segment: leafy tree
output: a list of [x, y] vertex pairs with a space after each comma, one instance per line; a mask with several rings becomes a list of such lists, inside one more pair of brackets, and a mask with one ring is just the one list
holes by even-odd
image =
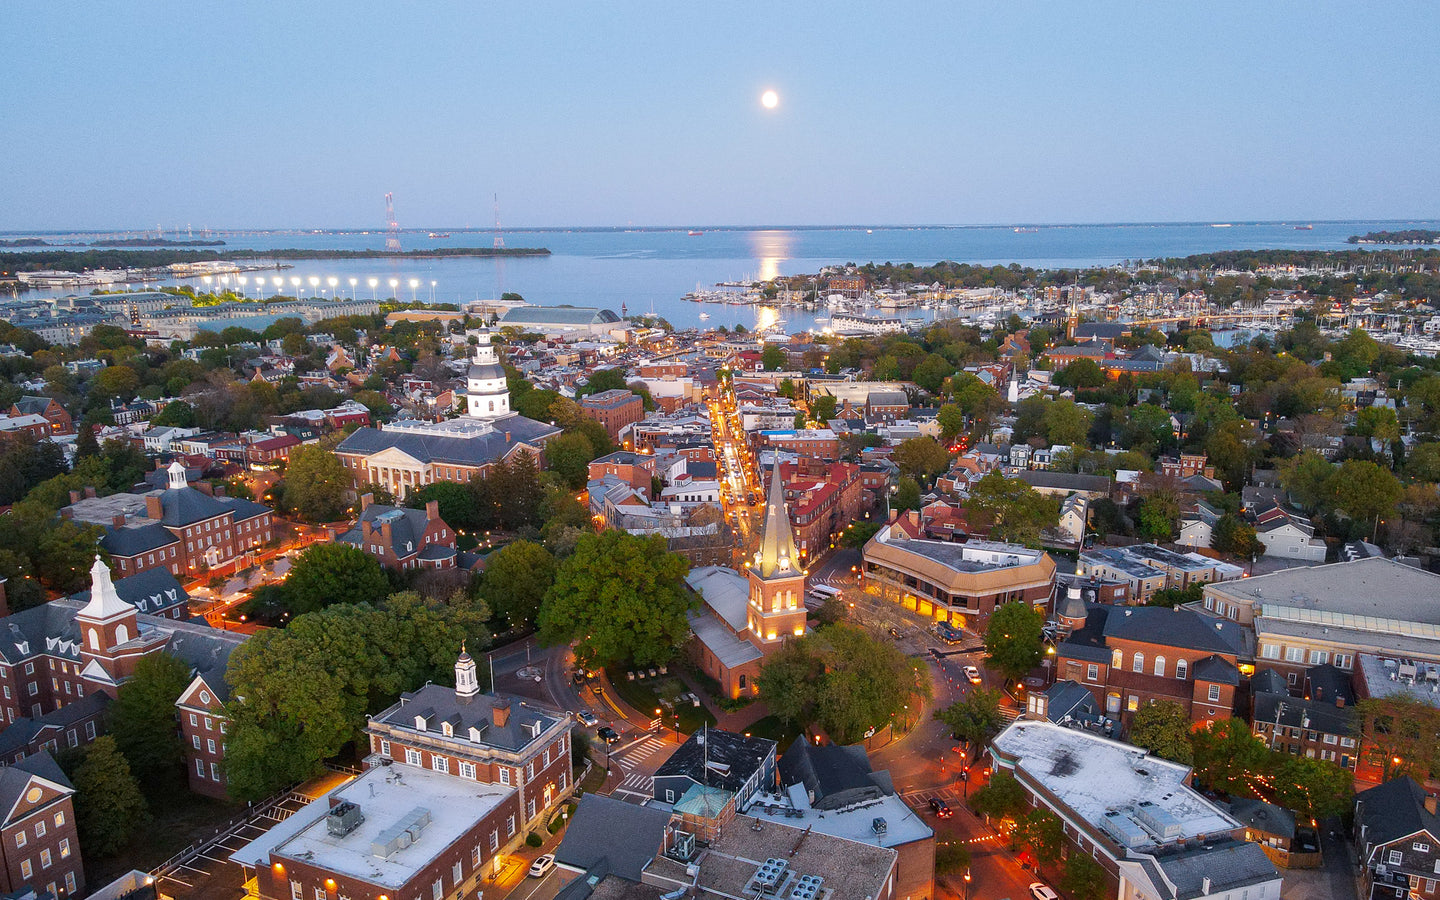
[[971, 867], [971, 853], [967, 844], [959, 840], [937, 841], [935, 849], [935, 874], [940, 875], [957, 875], [966, 872]]
[[1362, 746], [1372, 746], [1382, 762], [1384, 781], [1406, 774], [1423, 782], [1440, 774], [1440, 709], [1404, 695], [1361, 700], [1356, 707], [1357, 728]]
[[1089, 430], [1092, 417], [1090, 412], [1069, 399], [1060, 399], [1047, 404], [1044, 411], [1043, 420], [1044, 428], [1048, 439], [1052, 444], [1075, 445], [1084, 443]]
[[1411, 448], [1406, 456], [1405, 467], [1406, 472], [1411, 478], [1431, 483], [1440, 482], [1440, 443], [1428, 442], [1417, 444]]
[[988, 744], [991, 738], [1001, 730], [1006, 723], [1000, 712], [1001, 691], [981, 688], [971, 692], [963, 698], [934, 713], [934, 718], [946, 724], [956, 738], [965, 740], [979, 749]]
[[20, 500], [36, 485], [65, 472], [64, 454], [59, 445], [49, 440], [38, 441], [28, 434], [18, 434], [0, 443], [0, 505], [10, 505]]
[[109, 730], [137, 778], [153, 784], [166, 776], [178, 774], [183, 763], [183, 748], [175, 725], [176, 702], [191, 680], [190, 667], [178, 658], [167, 653], [145, 655], [137, 662], [132, 676], [122, 684], [110, 710]]
[[1072, 853], [1066, 858], [1060, 882], [1061, 888], [1075, 900], [1104, 900], [1107, 890], [1105, 871], [1093, 858], [1083, 853]]
[[978, 520], [988, 522], [990, 539], [1040, 547], [1040, 531], [1054, 526], [1058, 522], [1059, 504], [1057, 499], [1037, 492], [1021, 479], [1007, 478], [997, 469], [986, 475], [974, 486], [966, 506], [967, 512], [975, 512]]
[[284, 503], [308, 521], [315, 522], [333, 521], [341, 516], [348, 507], [346, 496], [352, 485], [350, 474], [333, 452], [318, 445], [307, 445], [294, 448], [289, 458], [285, 475]]
[[811, 417], [818, 422], [824, 423], [834, 418], [837, 407], [837, 402], [835, 397], [828, 395], [823, 395], [811, 399], [810, 408]]
[[1139, 534], [1153, 541], [1169, 541], [1173, 537], [1178, 523], [1179, 509], [1173, 496], [1165, 494], [1157, 494], [1143, 499], [1140, 504], [1139, 523]]
[[1190, 740], [1190, 721], [1188, 713], [1179, 703], [1172, 701], [1161, 701], [1142, 706], [1136, 712], [1131, 722], [1128, 737], [1130, 743], [1148, 750], [1164, 758], [1187, 765], [1193, 761], [1193, 750]]
[[1347, 459], [1336, 469], [1327, 484], [1328, 499], [1335, 509], [1342, 510], [1354, 520], [1367, 521], [1389, 515], [1402, 495], [1403, 487], [1391, 472], [1373, 462], [1360, 459]]
[[988, 622], [984, 640], [988, 663], [1000, 671], [1009, 682], [1021, 679], [1040, 662], [1044, 614], [1024, 602], [1009, 602], [996, 607]]
[[134, 369], [123, 365], [113, 365], [105, 368], [95, 374], [90, 385], [90, 396], [104, 399], [133, 397], [140, 386], [140, 379]]
[[1054, 382], [1061, 387], [1077, 388], [1094, 388], [1103, 386], [1106, 382], [1105, 374], [1093, 360], [1086, 358], [1079, 358], [1072, 362], [1054, 376]]
[[474, 530], [480, 527], [479, 513], [476, 494], [472, 488], [464, 484], [448, 481], [436, 481], [412, 492], [407, 501], [411, 508], [423, 509], [430, 501], [437, 501], [440, 518], [453, 528], [463, 530]]
[[891, 507], [898, 510], [911, 509], [919, 510], [921, 497], [920, 487], [916, 480], [908, 476], [903, 476], [898, 479], [895, 493], [892, 498]]
[[1158, 590], [1153, 594], [1146, 605], [1170, 608], [1203, 600], [1203, 584], [1197, 582], [1182, 588], [1166, 588]]
[[1221, 553], [1229, 553], [1244, 559], [1254, 559], [1262, 554], [1264, 548], [1255, 529], [1234, 514], [1226, 513], [1217, 521], [1212, 534], [1212, 548]]
[[503, 619], [510, 628], [526, 626], [534, 621], [545, 595], [555, 580], [556, 570], [555, 558], [543, 547], [530, 541], [518, 540], [507, 545], [489, 556], [481, 588], [481, 596], [496, 616]]
[[100, 735], [85, 751], [81, 760], [70, 775], [75, 790], [74, 807], [81, 842], [87, 853], [102, 857], [113, 855], [127, 846], [132, 834], [148, 822], [149, 812], [143, 795], [126, 759], [121, 753], [113, 735]]
[[1328, 761], [1276, 753], [1278, 758], [1272, 772], [1276, 804], [1317, 819], [1343, 815], [1352, 808], [1354, 792], [1352, 773]]
[[1336, 468], [1316, 451], [1303, 451], [1280, 466], [1279, 476], [1281, 485], [1302, 509], [1313, 511], [1319, 508], [1327, 497], [1327, 486]]
[[916, 366], [912, 373], [911, 378], [917, 385], [930, 394], [938, 395], [942, 392], [946, 379], [956, 372], [955, 366], [938, 354], [932, 353]]
[[773, 713], [787, 721], [818, 724], [838, 743], [847, 744], [862, 740], [870, 730], [884, 727], [913, 700], [930, 696], [929, 680], [924, 679], [920, 663], [905, 656], [894, 644], [878, 639], [859, 627], [836, 623], [818, 632], [792, 640], [766, 660], [756, 684]]
[[971, 373], [961, 371], [951, 379], [952, 395], [956, 404], [966, 416], [976, 419], [986, 419], [997, 412], [1003, 405], [1003, 399], [995, 389]]
[[307, 548], [297, 559], [286, 580], [284, 598], [289, 610], [296, 615], [316, 611], [334, 603], [379, 602], [389, 591], [389, 583], [377, 559], [358, 548], [345, 543], [321, 543]]
[[954, 404], [946, 404], [941, 406], [937, 412], [937, 423], [940, 427], [942, 439], [949, 441], [965, 430], [965, 416], [960, 407]]
[[772, 344], [767, 344], [762, 352], [761, 359], [762, 368], [769, 371], [779, 371], [786, 368], [788, 364], [788, 358], [785, 352], [779, 346]]
[[194, 427], [196, 419], [194, 409], [189, 404], [182, 400], [173, 400], [168, 403], [152, 418], [150, 423], [152, 427], [180, 427], [185, 428]]
[[1062, 849], [1065, 843], [1065, 837], [1062, 824], [1059, 818], [1044, 808], [1034, 808], [1020, 819], [1012, 836], [1012, 841], [1019, 845], [1028, 846], [1038, 861], [1045, 866], [1052, 866], [1059, 862]]
[[908, 439], [896, 446], [892, 454], [892, 459], [899, 468], [902, 474], [914, 477], [930, 476], [942, 473], [948, 468], [950, 457], [949, 451], [932, 437], [922, 436]]
[[622, 531], [609, 530], [580, 538], [574, 553], [558, 567], [555, 580], [542, 603], [538, 618], [541, 641], [545, 645], [577, 640], [576, 655], [583, 662], [605, 664], [629, 661], [645, 666], [669, 662], [690, 634], [686, 614], [695, 604], [682, 583], [689, 566], [683, 558], [668, 551], [663, 536], [638, 537]]
[[1252, 734], [1246, 723], [1236, 718], [1230, 718], [1222, 721], [1211, 722], [1208, 726], [1194, 731], [1191, 736], [1196, 780], [1213, 789], [1233, 794], [1246, 795], [1251, 794], [1250, 779], [1254, 774], [1264, 772], [1270, 752], [1265, 744]]
[[547, 443], [545, 450], [550, 469], [558, 475], [572, 488], [579, 488], [584, 486], [587, 480], [589, 463], [596, 457], [594, 449], [585, 435], [575, 432], [571, 432], [556, 436]]
[[1360, 409], [1356, 415], [1355, 433], [1360, 436], [1380, 439], [1387, 443], [1400, 439], [1400, 429], [1395, 410], [1389, 407], [1379, 406], [1371, 406]]
[[40, 605], [47, 601], [44, 590], [36, 579], [31, 576], [32, 566], [28, 557], [10, 549], [0, 549], [0, 578], [6, 579], [5, 587], [9, 610], [14, 613]]
[[1018, 820], [1030, 807], [1027, 792], [1010, 771], [1003, 769], [997, 769], [986, 784], [972, 795], [970, 805], [978, 813], [996, 821], [1005, 819]]
[[879, 530], [883, 526], [878, 522], [866, 522], [860, 521], [849, 524], [841, 538], [842, 546], [852, 549], [862, 548]]

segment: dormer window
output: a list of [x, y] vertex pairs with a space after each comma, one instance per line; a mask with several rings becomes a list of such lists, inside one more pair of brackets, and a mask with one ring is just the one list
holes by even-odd
[[442, 732], [445, 736], [449, 737], [453, 736], [453, 728], [449, 721], [442, 723]]
[[426, 730], [426, 717], [419, 715], [414, 716], [415, 728], [422, 731]]

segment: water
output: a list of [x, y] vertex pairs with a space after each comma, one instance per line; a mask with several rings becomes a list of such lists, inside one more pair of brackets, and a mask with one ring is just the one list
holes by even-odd
[[[1313, 230], [1296, 230], [1293, 223], [1235, 223], [1219, 228], [1210, 223], [1048, 226], [1016, 232], [1015, 226], [708, 230], [696, 237], [681, 230], [505, 230], [506, 247], [548, 247], [550, 257], [495, 259], [392, 259], [289, 261], [294, 267], [267, 274], [266, 297], [278, 290], [268, 279], [284, 278], [283, 292], [294, 294], [290, 279], [300, 277], [305, 297], [311, 295], [310, 277], [319, 277], [326, 296], [356, 293], [362, 298], [371, 296], [370, 278], [379, 281], [374, 296], [462, 303], [515, 291], [534, 304], [608, 307], [618, 313], [623, 303], [631, 316], [654, 312], [681, 328], [701, 325], [700, 313], [709, 313], [708, 326], [744, 324], [750, 328], [782, 319], [791, 332], [811, 326], [815, 314], [795, 309], [775, 309], [695, 303], [680, 299], [685, 293], [720, 282], [814, 273], [823, 266], [853, 262], [912, 262], [920, 266], [944, 259], [986, 265], [1015, 263], [1038, 268], [1073, 268], [1232, 249], [1355, 249], [1344, 238], [1371, 230], [1440, 227], [1440, 222], [1313, 222]], [[386, 234], [265, 231], [217, 234], [228, 250], [253, 248], [382, 249]], [[423, 231], [402, 234], [404, 249], [491, 246], [493, 232], [451, 230], [449, 238], [429, 239]], [[50, 241], [96, 240], [96, 233], [36, 234]], [[66, 295], [75, 289], [26, 292], [27, 297]], [[253, 274], [244, 289], [252, 296], [257, 292]], [[333, 291], [327, 279], [339, 279]]]

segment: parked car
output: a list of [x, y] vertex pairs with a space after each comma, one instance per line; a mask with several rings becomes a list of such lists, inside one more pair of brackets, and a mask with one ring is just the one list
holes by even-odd
[[531, 865], [528, 872], [529, 877], [544, 877], [555, 865], [555, 856], [552, 854], [546, 854], [537, 858]]
[[587, 727], [592, 727], [596, 725], [598, 720], [594, 713], [588, 710], [584, 710], [576, 713], [576, 719], [583, 725]]
[[942, 819], [952, 817], [953, 811], [943, 799], [937, 798], [930, 798], [929, 803], [930, 809], [937, 817]]
[[1029, 885], [1029, 892], [1035, 900], [1058, 900], [1058, 894], [1050, 887], [1040, 882], [1034, 882]]
[[944, 622], [937, 622], [935, 628], [936, 632], [942, 641], [953, 644], [962, 642], [964, 638], [963, 632]]
[[982, 676], [978, 668], [972, 665], [966, 665], [963, 670], [966, 677], [971, 683], [977, 685], [982, 683]]
[[597, 737], [609, 744], [617, 743], [620, 738], [619, 734], [613, 729], [608, 726], [602, 726], [597, 731]]

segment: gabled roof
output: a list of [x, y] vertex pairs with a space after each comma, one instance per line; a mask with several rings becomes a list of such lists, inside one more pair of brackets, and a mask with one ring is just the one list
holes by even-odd
[[860, 745], [847, 746], [830, 744], [814, 747], [806, 740], [796, 740], [785, 753], [779, 764], [782, 781], [787, 785], [803, 783], [817, 805], [824, 797], [845, 791], [877, 786], [873, 776], [873, 771], [864, 747]]
[[74, 793], [74, 787], [48, 752], [42, 750], [39, 754], [28, 756], [12, 765], [0, 768], [0, 809], [5, 810], [6, 819], [21, 800], [34, 779], [38, 778], [68, 793]]
[[739, 792], [776, 749], [776, 742], [767, 738], [751, 737], [718, 729], [703, 729], [694, 733], [655, 773], [654, 778], [680, 776], [708, 786]]
[[1426, 793], [1422, 786], [1408, 776], [1402, 776], [1357, 794], [1356, 799], [1358, 822], [1364, 830], [1365, 840], [1375, 845], [1383, 845], [1425, 830], [1436, 840], [1440, 840], [1440, 816], [1427, 811], [1425, 804]]
[[1088, 706], [1087, 712], [1098, 712], [1093, 696], [1086, 687], [1069, 679], [1056, 682], [1046, 692], [1047, 699], [1046, 716], [1051, 722], [1059, 722], [1069, 715], [1073, 715], [1077, 709]]
[[645, 868], [662, 848], [671, 813], [664, 808], [641, 806], [594, 793], [584, 793], [571, 819], [563, 839], [555, 851], [556, 861], [569, 867], [588, 871], [602, 863], [608, 872], [628, 881], [638, 883]]
[[153, 523], [148, 525], [119, 527], [108, 532], [100, 541], [100, 546], [113, 557], [131, 557], [177, 543], [179, 539], [162, 525]]
[[[165, 568], [157, 567], [114, 581], [114, 588], [122, 601], [135, 607], [140, 612], [158, 616], [178, 606], [184, 606], [190, 597], [179, 581]], [[86, 590], [70, 595], [71, 599], [86, 603], [91, 599], [91, 590]]]
[[359, 547], [363, 544], [361, 523], [370, 524], [373, 534], [381, 535], [383, 525], [389, 523], [391, 530], [391, 551], [402, 559], [415, 554], [423, 549], [423, 536], [429, 524], [426, 511], [371, 503], [362, 511], [355, 526], [337, 538], [338, 541]]
[[1237, 655], [1243, 648], [1239, 625], [1221, 620], [1212, 621], [1193, 611], [1179, 607], [1173, 609], [1145, 606], [1128, 607], [1112, 610], [1106, 621], [1103, 634], [1107, 638], [1137, 641], [1231, 655]]
[[[376, 721], [403, 728], [414, 729], [416, 716], [423, 716], [427, 721], [426, 732], [442, 733], [440, 722], [450, 721], [455, 735], [463, 740], [473, 725], [483, 733], [480, 743], [510, 751], [520, 751], [539, 738], [530, 736], [525, 727], [539, 724], [539, 735], [543, 734], [560, 720], [518, 700], [512, 701], [489, 694], [478, 694], [472, 697], [459, 697], [453, 687], [429, 684], [413, 692], [402, 694], [400, 702], [371, 718]], [[510, 703], [510, 713], [504, 726], [494, 724], [492, 711], [497, 705]]]

